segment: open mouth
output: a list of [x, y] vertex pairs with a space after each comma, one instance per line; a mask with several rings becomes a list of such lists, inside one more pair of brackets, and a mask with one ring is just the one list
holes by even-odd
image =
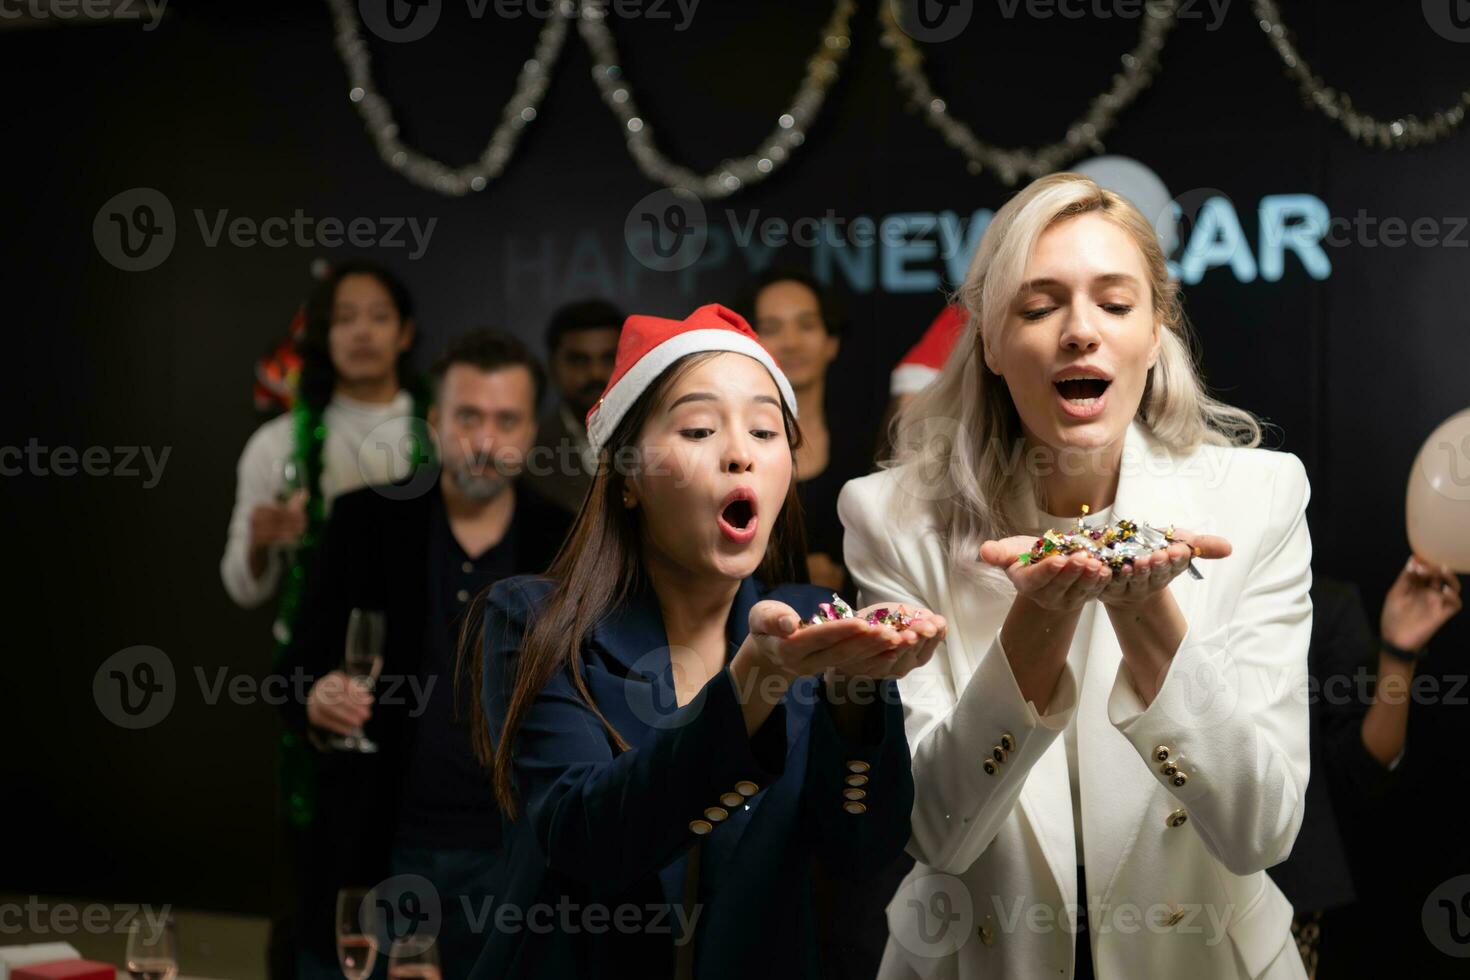
[[718, 523], [724, 536], [733, 542], [743, 544], [754, 538], [758, 520], [756, 502], [754, 494], [749, 488], [741, 487], [732, 492], [723, 502], [718, 515]]
[[1086, 377], [1064, 380], [1055, 382], [1055, 386], [1063, 398], [1067, 400], [1084, 404], [1102, 397], [1111, 382], [1101, 378]]
[[1111, 384], [1111, 379], [1104, 377], [1094, 369], [1066, 369], [1053, 382], [1062, 409], [1066, 414], [1075, 418], [1091, 418], [1101, 413], [1104, 407], [1106, 393]]

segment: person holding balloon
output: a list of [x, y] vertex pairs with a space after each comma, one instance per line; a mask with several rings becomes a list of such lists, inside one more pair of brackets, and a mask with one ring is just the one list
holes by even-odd
[[1309, 978], [1315, 977], [1324, 952], [1329, 952], [1327, 973], [1334, 972], [1330, 953], [1334, 922], [1323, 914], [1350, 905], [1358, 897], [1337, 813], [1391, 798], [1405, 753], [1415, 674], [1428, 653], [1428, 643], [1464, 606], [1456, 570], [1470, 570], [1470, 477], [1470, 411], [1448, 420], [1427, 440], [1409, 475], [1406, 519], [1412, 553], [1386, 594], [1375, 636], [1356, 586], [1316, 572], [1311, 590], [1314, 613], [1309, 654], [1312, 773], [1302, 827], [1289, 859], [1268, 871], [1294, 907], [1292, 932]]

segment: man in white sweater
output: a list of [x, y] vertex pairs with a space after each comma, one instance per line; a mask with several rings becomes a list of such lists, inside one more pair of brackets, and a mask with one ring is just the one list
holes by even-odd
[[[298, 400], [304, 400], [322, 425], [320, 491], [325, 508], [338, 495], [369, 484], [388, 483], [406, 476], [413, 460], [405, 448], [410, 445], [414, 400], [401, 386], [403, 365], [415, 338], [412, 301], [407, 290], [389, 271], [355, 260], [339, 266], [321, 286], [309, 305]], [[290, 411], [263, 424], [248, 440], [238, 463], [236, 496], [220, 571], [226, 592], [242, 608], [256, 608], [277, 592], [287, 552], [307, 529], [307, 490], [297, 442], [297, 418]]]

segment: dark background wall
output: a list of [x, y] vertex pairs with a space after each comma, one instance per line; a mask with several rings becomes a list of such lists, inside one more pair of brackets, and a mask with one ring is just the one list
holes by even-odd
[[[6, 93], [6, 296], [11, 302], [7, 445], [142, 447], [171, 453], [156, 487], [126, 476], [7, 477], [8, 630], [3, 888], [243, 910], [265, 909], [275, 816], [272, 707], [207, 701], [194, 670], [258, 679], [270, 663], [269, 611], [242, 613], [227, 600], [217, 576], [240, 446], [260, 421], [249, 401], [252, 361], [278, 340], [308, 285], [310, 260], [370, 251], [405, 275], [419, 298], [425, 352], [472, 324], [498, 324], [532, 340], [560, 301], [600, 292], [637, 311], [680, 316], [703, 301], [730, 300], [752, 270], [753, 254], [716, 249], [684, 273], [653, 273], [634, 260], [622, 236], [630, 207], [658, 187], [639, 175], [592, 83], [586, 46], [569, 36], [552, 88], [507, 173], [482, 194], [454, 200], [414, 188], [380, 163], [352, 106], [324, 4], [175, 4], [159, 26], [109, 25], [0, 32], [0, 85]], [[1316, 569], [1360, 584], [1375, 626], [1382, 594], [1405, 559], [1404, 481], [1419, 444], [1438, 422], [1470, 403], [1470, 248], [1452, 220], [1466, 215], [1470, 133], [1405, 153], [1366, 150], [1302, 103], [1244, 0], [1232, 0], [1216, 30], [1204, 4], [1170, 38], [1157, 82], [1122, 118], [1106, 149], [1147, 163], [1178, 197], [1212, 187], [1230, 199], [1254, 248], [1260, 199], [1273, 194], [1313, 194], [1337, 217], [1434, 218], [1447, 242], [1427, 247], [1355, 241], [1328, 249], [1330, 276], [1315, 280], [1290, 252], [1280, 281], [1239, 282], [1228, 268], [1213, 269], [1185, 292], [1213, 387], [1276, 424], [1272, 444], [1301, 455], [1312, 475]], [[767, 183], [709, 206], [713, 224], [763, 219], [996, 209], [1011, 191], [965, 162], [904, 105], [869, 0], [858, 4], [849, 59], [805, 146]], [[614, 20], [627, 75], [665, 153], [702, 171], [756, 147], [795, 89], [830, 7], [825, 3], [703, 1], [686, 31], [663, 19]], [[1342, 928], [1365, 964], [1386, 950], [1412, 950], [1430, 969], [1451, 965], [1426, 943], [1419, 910], [1435, 885], [1470, 868], [1462, 821], [1451, 806], [1467, 776], [1465, 690], [1459, 702], [1415, 706], [1402, 792], [1385, 808], [1352, 814], [1363, 903]], [[934, 84], [981, 136], [1006, 145], [1049, 143], [1084, 109], [1137, 38], [1137, 19], [1006, 18], [985, 2], [959, 39], [927, 48]], [[373, 43], [376, 76], [410, 143], [453, 163], [481, 152], [540, 21], [468, 16], [464, 4], [447, 3], [439, 27], [415, 44]], [[1381, 117], [1451, 104], [1470, 79], [1470, 46], [1435, 34], [1418, 6], [1294, 0], [1283, 11], [1317, 70]], [[844, 432], [869, 439], [886, 393], [887, 370], [941, 305], [939, 292], [856, 291], [839, 276], [853, 318], [832, 400]], [[194, 211], [240, 217], [437, 218], [427, 250], [208, 245]], [[103, 718], [91, 694], [94, 671], [113, 652], [142, 643], [165, 651], [178, 673], [178, 698], [166, 721], [142, 731], [123, 731]], [[100, 257], [91, 232], [99, 207], [137, 186], [161, 190], [177, 215], [177, 244], [157, 269], [124, 272]], [[1424, 672], [1464, 680], [1467, 623], [1447, 628]], [[774, 260], [810, 267], [814, 251], [788, 245]]]

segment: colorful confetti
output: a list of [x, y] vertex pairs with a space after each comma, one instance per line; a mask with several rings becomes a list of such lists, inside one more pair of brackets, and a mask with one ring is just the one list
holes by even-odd
[[[804, 627], [843, 619], [854, 618], [858, 614], [835, 592], [830, 603], [826, 602], [819, 604], [817, 613], [801, 624]], [[915, 620], [914, 616], [901, 612], [897, 608], [880, 607], [871, 611], [864, 619], [869, 625], [887, 625], [899, 630], [909, 627]]]
[[[1055, 555], [1066, 556], [1083, 551], [1116, 571], [1133, 564], [1137, 558], [1166, 547], [1178, 538], [1173, 524], [1163, 529], [1121, 518], [1113, 524], [1087, 523], [1088, 507], [1084, 504], [1081, 515], [1068, 530], [1048, 529], [1038, 538], [1030, 551], [1021, 553], [1016, 559], [1023, 565], [1029, 565]], [[1187, 571], [1198, 580], [1203, 577], [1191, 559]], [[1194, 548], [1194, 555], [1199, 555], [1199, 548]]]

